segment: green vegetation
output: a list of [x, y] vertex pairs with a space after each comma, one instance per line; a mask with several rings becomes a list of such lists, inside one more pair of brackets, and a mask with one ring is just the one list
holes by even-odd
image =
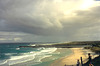
[[93, 52], [100, 53], [100, 47], [92, 47], [91, 49]]
[[90, 49], [94, 52], [100, 54], [100, 47], [92, 46], [94, 47], [83, 47], [86, 49]]

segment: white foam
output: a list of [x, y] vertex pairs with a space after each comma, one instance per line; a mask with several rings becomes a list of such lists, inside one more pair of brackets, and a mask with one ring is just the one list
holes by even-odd
[[4, 60], [2, 62], [0, 59], [0, 65], [2, 65], [6, 63], [8, 62]]
[[34, 54], [30, 55], [26, 55], [18, 56], [12, 56], [10, 60], [18, 60], [27, 58], [32, 57], [34, 57], [36, 55]]
[[34, 44], [30, 45], [33, 46], [37, 46]]
[[28, 55], [16, 56], [10, 57], [12, 58], [8, 60], [10, 66], [11, 65], [19, 63], [26, 62], [34, 59], [35, 57], [35, 53], [34, 55], [32, 54], [33, 55]]
[[16, 48], [16, 50], [20, 50], [20, 48]]
[[13, 55], [18, 53], [5, 53], [5, 55], [8, 55], [10, 56]]
[[31, 61], [31, 60], [35, 62], [42, 62], [41, 59], [44, 59], [42, 58], [53, 56], [51, 55], [55, 50], [56, 52], [57, 48], [44, 48], [46, 49], [42, 48], [42, 50], [38, 51], [29, 51], [31, 52], [21, 54], [21, 56], [11, 56], [11, 58], [7, 60], [9, 62], [6, 62], [10, 65], [21, 63], [29, 61]]
[[46, 48], [43, 47], [41, 48], [37, 48], [37, 50], [44, 50]]

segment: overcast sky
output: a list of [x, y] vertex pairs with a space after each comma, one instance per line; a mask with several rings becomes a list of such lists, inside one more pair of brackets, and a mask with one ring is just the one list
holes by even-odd
[[100, 40], [100, 1], [92, 0], [0, 0], [0, 42], [35, 42], [39, 41], [40, 43], [41, 41], [44, 42], [44, 41], [49, 42], [60, 41], [58, 42], [73, 41], [85, 41], [96, 40]]

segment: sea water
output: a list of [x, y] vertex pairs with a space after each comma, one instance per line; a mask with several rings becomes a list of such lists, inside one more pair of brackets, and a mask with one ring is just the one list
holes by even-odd
[[11, 43], [12, 44], [8, 43], [9, 44], [5, 43], [7, 44], [0, 44], [0, 66], [48, 66], [54, 61], [58, 59], [67, 55], [71, 54], [71, 50], [69, 49], [63, 51], [63, 49], [61, 52], [57, 51], [56, 52], [57, 48], [43, 48], [45, 47], [37, 48], [21, 48], [18, 46], [33, 46], [37, 44], [43, 44], [41, 43], [32, 43], [34, 44], [27, 43], [23, 43], [19, 44], [21, 43], [15, 43], [17, 44]]

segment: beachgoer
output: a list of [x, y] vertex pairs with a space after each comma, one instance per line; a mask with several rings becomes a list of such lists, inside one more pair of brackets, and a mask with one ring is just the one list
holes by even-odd
[[94, 66], [94, 65], [90, 63], [89, 66]]
[[77, 61], [77, 66], [79, 66], [80, 65], [79, 58]]
[[90, 65], [92, 61], [92, 59], [90, 53], [88, 53], [88, 61]]

